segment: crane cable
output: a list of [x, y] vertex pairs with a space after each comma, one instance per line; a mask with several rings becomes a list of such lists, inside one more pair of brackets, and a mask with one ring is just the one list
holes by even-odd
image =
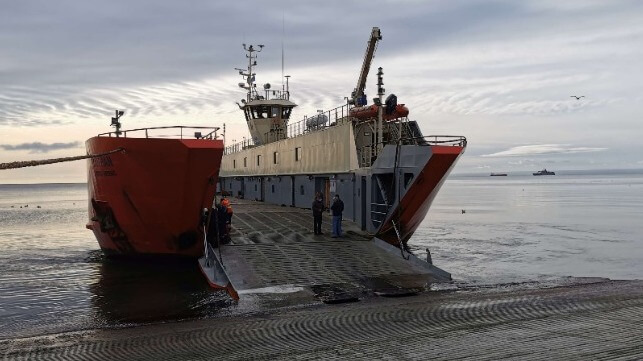
[[115, 149], [108, 152], [97, 154], [90, 154], [79, 156], [58, 158], [46, 159], [42, 160], [22, 161], [18, 161], [6, 163], [0, 163], [0, 170], [13, 169], [29, 167], [51, 164], [74, 161], [79, 160], [99, 157], [112, 154], [118, 152], [123, 152], [126, 150], [121, 147]]
[[[401, 134], [400, 134], [396, 148], [395, 160], [394, 167], [394, 176], [396, 180], [397, 196], [398, 205], [395, 210], [395, 215], [391, 215], [391, 223], [392, 223], [398, 239], [400, 251], [401, 255], [404, 260], [409, 260], [410, 256], [410, 252], [407, 251], [408, 255], [405, 255], [405, 246], [402, 240], [399, 227], [401, 218], [401, 188], [399, 172], [399, 165], [401, 154]], [[393, 219], [397, 215], [398, 226]]]

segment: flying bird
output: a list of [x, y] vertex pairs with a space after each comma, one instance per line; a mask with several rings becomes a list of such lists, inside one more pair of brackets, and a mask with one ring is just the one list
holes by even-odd
[[577, 98], [575, 99], [577, 100], [581, 100], [579, 99], [586, 97], [584, 96], [577, 96], [573, 95], [569, 97]]

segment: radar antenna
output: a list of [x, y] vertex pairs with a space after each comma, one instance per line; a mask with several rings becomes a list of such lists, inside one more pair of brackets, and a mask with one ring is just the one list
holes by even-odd
[[120, 117], [124, 116], [124, 111], [120, 110], [116, 110], [115, 113], [115, 117], [111, 117], [111, 126], [115, 127], [115, 133], [116, 137], [119, 137], [121, 133], [121, 128], [122, 124], [120, 122]]
[[240, 88], [247, 90], [246, 102], [248, 102], [254, 98], [257, 98], [255, 79], [256, 74], [253, 71], [253, 67], [257, 65], [257, 55], [252, 54], [262, 52], [264, 45], [262, 44], [257, 45], [258, 51], [253, 45], [249, 45], [245, 44], [242, 44], [244, 49], [248, 54], [245, 55], [248, 60], [248, 65], [247, 69], [234, 68], [239, 71], [239, 75], [242, 75], [245, 81], [238, 84]]

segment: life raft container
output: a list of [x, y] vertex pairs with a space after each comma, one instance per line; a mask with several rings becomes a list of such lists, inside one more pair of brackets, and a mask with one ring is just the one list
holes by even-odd
[[[351, 117], [356, 118], [360, 120], [364, 120], [372, 118], [376, 118], [378, 113], [378, 105], [371, 105], [369, 106], [365, 106], [352, 108], [349, 113]], [[391, 120], [408, 116], [410, 110], [403, 104], [398, 104], [391, 113], [387, 113], [383, 108], [383, 120]]]

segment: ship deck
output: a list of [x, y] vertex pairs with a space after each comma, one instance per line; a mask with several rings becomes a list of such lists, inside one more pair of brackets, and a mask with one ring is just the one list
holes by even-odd
[[404, 259], [400, 250], [383, 242], [364, 232], [352, 221], [343, 220], [343, 237], [333, 239], [330, 235], [330, 217], [326, 212], [323, 216], [322, 235], [315, 235], [312, 231], [313, 222], [311, 210], [273, 205], [255, 201], [231, 199], [234, 214], [232, 224], [231, 243], [220, 247], [222, 262], [235, 289], [241, 293], [268, 287], [289, 288], [300, 287], [303, 294], [329, 302], [337, 302], [375, 295], [387, 295], [420, 292], [433, 282], [448, 281], [450, 276], [445, 272], [417, 258]]

